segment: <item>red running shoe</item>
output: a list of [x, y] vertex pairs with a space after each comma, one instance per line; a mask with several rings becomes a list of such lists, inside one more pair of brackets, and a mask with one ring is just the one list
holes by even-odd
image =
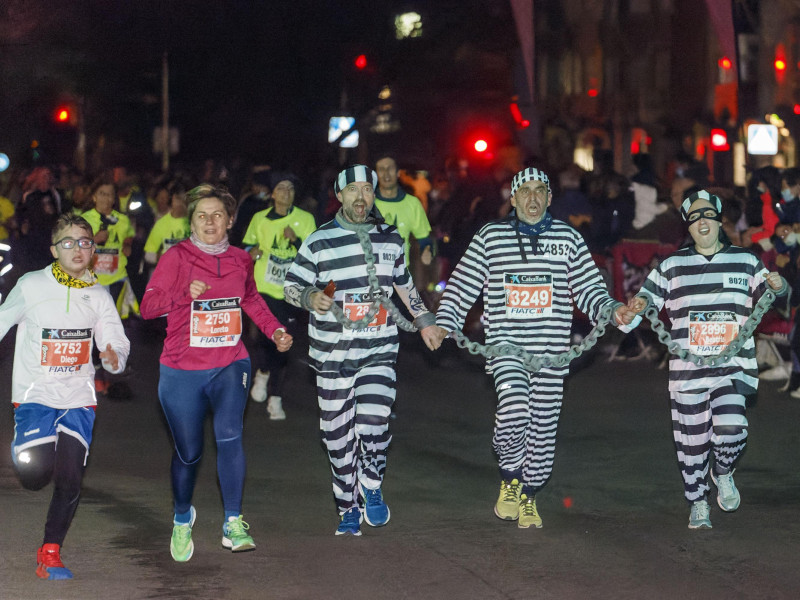
[[109, 383], [105, 379], [97, 378], [94, 380], [95, 386], [95, 391], [99, 394], [103, 394], [107, 393], [109, 387]]
[[73, 575], [71, 571], [65, 567], [60, 557], [60, 544], [47, 543], [37, 550], [37, 564], [36, 575], [40, 578], [50, 580], [57, 580], [72, 579]]

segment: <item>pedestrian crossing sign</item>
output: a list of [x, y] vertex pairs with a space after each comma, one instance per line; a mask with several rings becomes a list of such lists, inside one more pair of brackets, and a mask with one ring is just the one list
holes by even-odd
[[778, 152], [778, 130], [777, 126], [769, 124], [752, 124], [748, 126], [747, 133], [748, 140], [747, 147], [747, 152], [752, 155], [776, 155]]

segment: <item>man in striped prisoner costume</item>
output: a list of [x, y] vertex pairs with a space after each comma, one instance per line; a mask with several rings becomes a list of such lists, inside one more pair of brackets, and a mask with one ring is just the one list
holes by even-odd
[[[719, 354], [734, 338], [751, 313], [755, 297], [763, 294], [765, 281], [778, 295], [788, 299], [788, 286], [777, 272], [768, 273], [760, 261], [748, 250], [731, 245], [721, 235], [721, 200], [703, 189], [687, 197], [682, 203], [681, 212], [695, 245], [682, 248], [664, 260], [649, 275], [638, 295], [629, 301], [629, 308], [639, 313], [651, 303], [658, 309], [665, 308], [671, 324], [671, 335], [681, 348], [697, 355], [709, 356]], [[745, 414], [746, 396], [756, 393], [758, 382], [754, 340], [750, 338], [740, 352], [728, 362], [716, 367], [700, 366], [672, 355], [669, 364], [669, 386], [674, 439], [683, 480], [685, 497], [690, 504], [689, 529], [711, 528], [708, 503], [705, 498], [709, 490], [709, 453], [713, 450], [714, 464], [711, 477], [718, 489], [717, 503], [724, 512], [736, 511], [740, 503], [740, 495], [733, 481], [734, 467], [746, 444], [748, 422]]]
[[[435, 317], [427, 311], [406, 267], [403, 239], [394, 227], [386, 226], [374, 206], [377, 174], [366, 166], [356, 165], [344, 169], [337, 177], [334, 188], [342, 207], [333, 219], [306, 238], [286, 276], [284, 288], [286, 301], [310, 311], [309, 330], [311, 367], [316, 370], [321, 433], [331, 465], [334, 497], [341, 521], [335, 535], [361, 535], [360, 524], [364, 519], [371, 526], [385, 526], [391, 514], [383, 499], [381, 489], [391, 435], [387, 429], [396, 391], [395, 366], [399, 344], [397, 326], [383, 306], [365, 329], [344, 329], [329, 310], [335, 301], [353, 321], [367, 314], [373, 296], [367, 274], [367, 262], [356, 231], [367, 231], [371, 239], [376, 272], [383, 296], [389, 297], [396, 291], [413, 316], [427, 346], [433, 351], [441, 344], [435, 333]], [[332, 281], [336, 287], [330, 298], [323, 289]]]
[[[514, 177], [511, 184], [513, 212], [508, 218], [485, 225], [474, 237], [447, 284], [437, 315], [439, 340], [462, 327], [467, 313], [482, 292], [486, 321], [486, 342], [491, 345], [510, 344], [539, 355], [551, 355], [566, 351], [569, 346], [574, 303], [595, 322], [604, 306], [614, 306], [617, 323], [630, 323], [634, 313], [611, 298], [580, 234], [568, 225], [551, 217], [548, 211], [552, 197], [548, 175], [535, 168], [525, 168]], [[526, 370], [520, 357], [488, 358], [486, 368], [494, 377], [498, 400], [493, 441], [502, 480], [494, 514], [505, 520], [517, 520], [519, 528], [542, 527], [534, 495], [544, 487], [552, 472], [557, 426], [563, 395], [563, 381], [569, 367], [546, 367], [535, 373]]]

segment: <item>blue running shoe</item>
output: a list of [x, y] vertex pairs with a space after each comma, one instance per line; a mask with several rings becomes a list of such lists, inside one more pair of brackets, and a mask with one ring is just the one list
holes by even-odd
[[383, 526], [387, 524], [390, 518], [390, 512], [389, 508], [383, 501], [381, 489], [379, 488], [373, 490], [365, 488], [363, 484], [359, 483], [359, 491], [364, 503], [364, 519], [370, 526], [377, 527]]
[[340, 523], [335, 533], [336, 536], [349, 534], [355, 536], [362, 536], [360, 525], [363, 519], [360, 509], [357, 506], [349, 510], [342, 515]]

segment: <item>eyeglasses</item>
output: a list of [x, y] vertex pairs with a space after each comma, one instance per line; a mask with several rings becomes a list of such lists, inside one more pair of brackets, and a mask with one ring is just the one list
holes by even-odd
[[81, 238], [77, 240], [67, 237], [69, 238], [64, 238], [54, 243], [53, 245], [56, 246], [60, 245], [63, 249], [68, 250], [74, 248], [76, 243], [80, 249], [91, 249], [95, 244], [94, 240], [87, 237]]

